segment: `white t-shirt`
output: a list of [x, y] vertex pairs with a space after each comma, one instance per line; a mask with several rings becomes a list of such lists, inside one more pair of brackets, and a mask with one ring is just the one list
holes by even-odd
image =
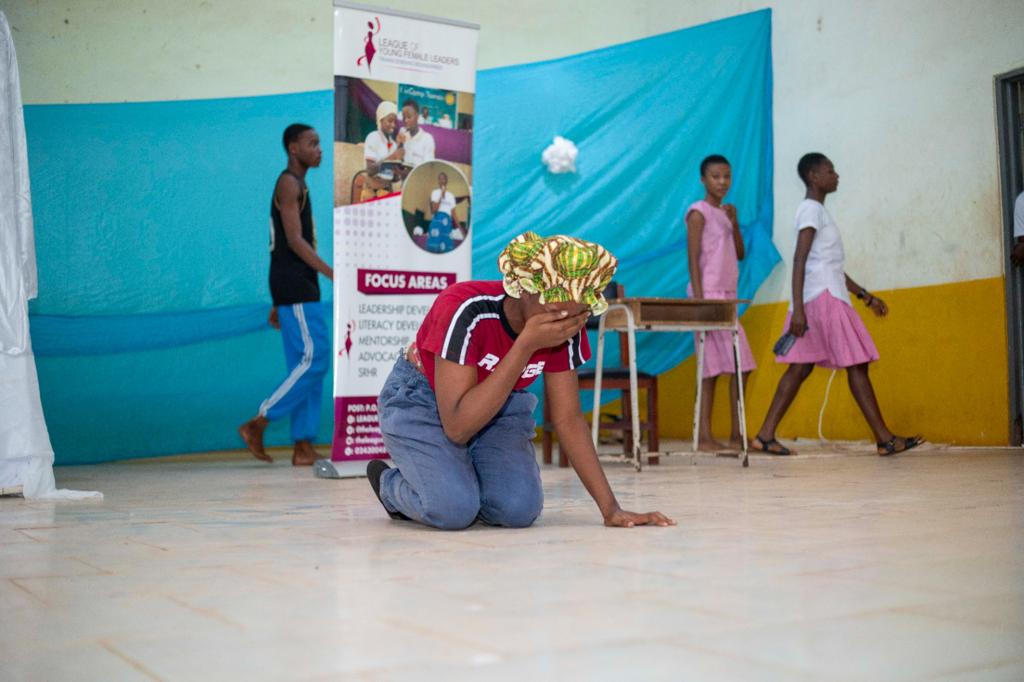
[[435, 141], [432, 135], [424, 130], [420, 129], [416, 135], [408, 138], [404, 145], [404, 158], [405, 162], [413, 167], [417, 166], [425, 162], [434, 160], [435, 156]]
[[1014, 227], [1013, 234], [1014, 238], [1024, 237], [1024, 191], [1015, 199], [1014, 212]]
[[437, 213], [444, 213], [451, 215], [456, 203], [456, 199], [450, 190], [445, 190], [444, 197], [441, 196], [441, 189], [437, 188], [432, 191], [431, 196], [431, 202], [439, 204]]
[[452, 129], [453, 127], [453, 123], [452, 119], [447, 115], [449, 114], [445, 114], [433, 124], [438, 127]]
[[379, 162], [394, 153], [397, 147], [395, 142], [392, 142], [390, 148], [388, 146], [388, 141], [383, 133], [376, 129], [367, 135], [364, 145], [364, 158], [368, 159], [374, 162]]
[[798, 207], [795, 224], [797, 232], [808, 227], [815, 229], [816, 233], [807, 259], [805, 271], [803, 299], [805, 305], [825, 291], [829, 292], [833, 297], [852, 305], [845, 283], [844, 260], [844, 249], [837, 225], [822, 203], [806, 198]]

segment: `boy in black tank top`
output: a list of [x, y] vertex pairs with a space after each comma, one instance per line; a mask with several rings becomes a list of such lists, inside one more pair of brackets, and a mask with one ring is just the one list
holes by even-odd
[[270, 421], [287, 416], [291, 416], [291, 433], [295, 446], [291, 463], [298, 466], [311, 466], [318, 457], [311, 444], [319, 429], [323, 379], [329, 369], [331, 356], [327, 323], [320, 301], [318, 273], [332, 280], [334, 271], [317, 255], [315, 228], [310, 200], [304, 178], [309, 168], [319, 166], [322, 158], [318, 133], [306, 124], [291, 124], [284, 132], [283, 141], [288, 157], [288, 165], [278, 178], [271, 204], [270, 246], [271, 260], [269, 281], [273, 303], [268, 323], [281, 330], [289, 374], [260, 406], [257, 415], [239, 427], [239, 432], [251, 453], [261, 461], [272, 462], [263, 445], [263, 433]]

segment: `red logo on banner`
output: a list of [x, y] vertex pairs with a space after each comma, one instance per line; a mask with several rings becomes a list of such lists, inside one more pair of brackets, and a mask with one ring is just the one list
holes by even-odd
[[457, 281], [456, 273], [424, 272], [368, 269], [357, 269], [357, 288], [359, 292], [369, 295], [426, 294], [437, 294]]
[[342, 357], [347, 353], [351, 358], [351, 351], [353, 344], [352, 334], [355, 328], [355, 320], [348, 320], [345, 339], [341, 349], [338, 352], [338, 356]]
[[356, 60], [356, 65], [366, 64], [368, 71], [372, 73], [371, 67], [374, 56], [377, 51], [373, 40], [376, 35], [380, 33], [381, 29], [381, 22], [379, 17], [375, 17], [376, 23], [376, 29], [373, 22], [368, 20], [367, 24], [369, 29], [364, 40], [364, 55], [360, 57]]

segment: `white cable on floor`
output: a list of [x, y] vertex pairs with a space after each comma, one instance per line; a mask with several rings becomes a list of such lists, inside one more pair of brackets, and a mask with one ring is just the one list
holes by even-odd
[[820, 443], [824, 445], [826, 441], [822, 430], [823, 418], [827, 405], [831, 386], [837, 370], [833, 369], [827, 383], [823, 403], [819, 414], [818, 425], [818, 434]]

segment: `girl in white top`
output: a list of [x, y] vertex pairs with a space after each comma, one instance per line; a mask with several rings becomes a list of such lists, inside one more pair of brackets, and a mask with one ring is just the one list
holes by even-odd
[[408, 166], [413, 168], [425, 162], [435, 160], [435, 140], [431, 134], [419, 127], [420, 121], [419, 105], [415, 100], [410, 98], [404, 102], [401, 112], [404, 127], [398, 132], [398, 141], [404, 150], [404, 160]]
[[439, 180], [439, 187], [433, 190], [431, 194], [431, 202], [433, 213], [444, 213], [452, 216], [456, 203], [456, 200], [453, 194], [446, 189], [446, 177], [442, 172], [441, 176], [444, 180]]
[[455, 247], [454, 238], [457, 234], [463, 236], [454, 211], [457, 201], [455, 197], [447, 188], [448, 177], [444, 172], [438, 174], [438, 187], [431, 192], [431, 208], [433, 215], [428, 231], [428, 238], [426, 242], [426, 247], [428, 251], [439, 253], [450, 251]]
[[806, 187], [806, 195], [797, 212], [796, 225], [798, 236], [793, 268], [791, 309], [786, 322], [788, 333], [797, 339], [784, 355], [777, 357], [777, 362], [791, 364], [780, 381], [764, 422], [751, 444], [754, 449], [776, 455], [790, 455], [790, 451], [776, 440], [774, 432], [803, 382], [817, 365], [832, 369], [846, 369], [850, 388], [875, 437], [878, 455], [890, 455], [909, 450], [925, 441], [920, 436], [906, 437], [893, 435], [883, 420], [868, 373], [868, 365], [880, 357], [864, 324], [853, 309], [849, 293], [853, 293], [880, 317], [889, 313], [886, 304], [851, 279], [844, 271], [844, 252], [838, 227], [824, 205], [826, 196], [837, 190], [839, 177], [829, 159], [820, 153], [810, 153], [801, 158], [797, 170]]
[[381, 101], [376, 110], [377, 129], [368, 134], [364, 143], [364, 156], [368, 173], [372, 176], [376, 176], [380, 170], [381, 162], [388, 160], [402, 160], [405, 152], [395, 138], [395, 133], [397, 128], [398, 114], [396, 105], [389, 101]]

